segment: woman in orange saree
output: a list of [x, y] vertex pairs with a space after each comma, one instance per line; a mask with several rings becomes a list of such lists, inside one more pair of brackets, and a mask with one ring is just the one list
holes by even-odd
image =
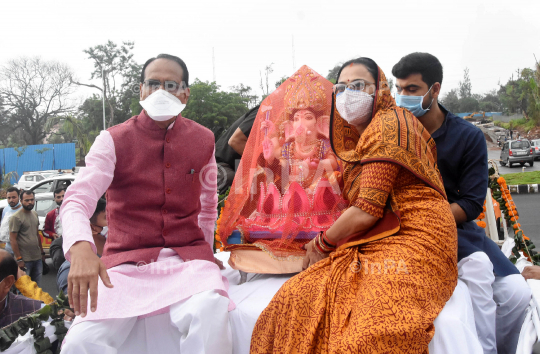
[[[335, 87], [330, 130], [331, 144], [335, 153], [344, 163], [344, 183], [343, 196], [349, 203], [349, 207], [327, 232], [307, 245], [306, 269], [285, 283], [258, 319], [252, 337], [250, 353], [428, 353], [428, 345], [434, 333], [433, 322], [451, 295], [457, 283], [457, 231], [437, 168], [435, 143], [419, 121], [409, 112], [395, 105], [383, 73], [371, 58], [359, 58], [343, 64]], [[321, 252], [320, 239], [326, 240], [321, 251], [327, 251], [336, 243], [338, 248], [327, 254]]]

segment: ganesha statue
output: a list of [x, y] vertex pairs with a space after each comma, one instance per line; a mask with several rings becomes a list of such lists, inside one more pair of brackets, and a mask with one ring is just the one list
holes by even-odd
[[[232, 252], [230, 262], [233, 267], [250, 272], [267, 273], [277, 273], [299, 271], [305, 251], [302, 246], [311, 240], [318, 232], [328, 229], [348, 206], [341, 194], [341, 163], [332, 150], [329, 134], [332, 84], [307, 66], [303, 66], [263, 101], [256, 118], [229, 195], [219, 221], [219, 236], [227, 249]], [[247, 259], [252, 259], [256, 269], [246, 265]], [[245, 251], [254, 251], [247, 258]], [[238, 261], [241, 253], [243, 262]]]

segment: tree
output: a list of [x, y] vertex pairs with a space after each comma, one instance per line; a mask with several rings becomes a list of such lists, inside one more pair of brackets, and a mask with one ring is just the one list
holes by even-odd
[[62, 117], [55, 117], [49, 120], [46, 128], [50, 130], [54, 126], [58, 124], [62, 124], [62, 131], [70, 137], [69, 141], [77, 140], [79, 146], [79, 155], [81, 160], [87, 154], [91, 146], [95, 136], [91, 139], [84, 126], [82, 121], [72, 116], [66, 116]]
[[326, 78], [334, 84], [336, 83], [338, 78], [337, 76], [340, 69], [343, 63], [338, 63], [331, 69], [330, 69], [326, 77]]
[[459, 107], [457, 111], [458, 112], [475, 112], [479, 111], [479, 104], [478, 100], [473, 97], [466, 97], [464, 98], [460, 98], [459, 103]]
[[470, 79], [469, 73], [469, 69], [465, 67], [464, 72], [464, 76], [463, 81], [459, 81], [459, 95], [461, 99], [466, 98], [468, 98], [472, 96], [472, 85]]
[[134, 42], [125, 42], [120, 46], [109, 40], [106, 44], [94, 46], [83, 51], [94, 61], [94, 70], [91, 74], [90, 79], [100, 79], [102, 83], [101, 87], [91, 84], [86, 84], [74, 81], [75, 84], [95, 88], [99, 90], [104, 94], [106, 103], [109, 109], [109, 116], [108, 127], [126, 120], [130, 117], [133, 110], [137, 108], [134, 104], [134, 100], [138, 100], [139, 94], [139, 84], [138, 80], [142, 67], [134, 61], [132, 51], [134, 47]]
[[41, 165], [40, 170], [43, 170], [43, 166], [45, 157], [44, 153], [52, 149], [45, 147], [45, 148], [39, 149], [35, 149], [35, 152], [39, 154], [41, 157]]
[[9, 120], [9, 117], [7, 113], [4, 109], [3, 106], [2, 99], [0, 96], [0, 146], [4, 146], [4, 147], [8, 146], [10, 138], [11, 128]]
[[388, 78], [387, 81], [388, 86], [390, 91], [390, 93], [392, 93], [395, 87], [394, 84], [394, 80], [392, 78]]
[[482, 97], [479, 100], [479, 105], [480, 111], [489, 112], [502, 112], [503, 108], [502, 104], [498, 95], [497, 90], [493, 89], [487, 93]]
[[17, 158], [16, 167], [15, 171], [18, 171], [18, 167], [19, 159], [25, 152], [28, 146], [22, 146], [20, 147], [15, 147], [14, 150], [15, 150], [17, 154]]
[[287, 76], [283, 76], [283, 77], [279, 79], [279, 80], [275, 82], [275, 87], [276, 89], [280, 87], [279, 86], [285, 82], [289, 77]]
[[187, 117], [212, 130], [216, 138], [236, 120], [248, 111], [248, 107], [245, 100], [239, 93], [221, 91], [220, 86], [213, 82], [204, 82], [196, 79], [190, 87], [191, 94], [186, 107], [182, 113], [183, 116]]
[[451, 112], [459, 112], [459, 99], [457, 91], [457, 89], [452, 89], [451, 91], [447, 93], [444, 97], [441, 98], [441, 103]]
[[263, 93], [263, 99], [267, 97], [268, 96], [270, 92], [269, 79], [270, 74], [274, 72], [272, 67], [275, 63], [271, 63], [271, 64], [265, 67], [264, 72], [265, 72], [264, 77], [264, 81], [262, 72], [260, 72], [260, 87]]
[[0, 68], [0, 99], [6, 114], [10, 116], [7, 126], [12, 133], [19, 129], [22, 138], [26, 144], [31, 145], [39, 144], [46, 135], [44, 126], [50, 117], [64, 115], [73, 111], [74, 105], [69, 97], [74, 91], [71, 81], [73, 73], [68, 66], [54, 61], [44, 61], [37, 57], [30, 58], [22, 57], [17, 59], [10, 60], [6, 65]]
[[245, 103], [247, 107], [251, 109], [257, 105], [259, 99], [257, 95], [252, 93], [252, 88], [249, 86], [245, 86], [242, 84], [238, 84], [240, 85], [233, 86], [230, 88], [232, 92], [237, 94], [242, 98]]

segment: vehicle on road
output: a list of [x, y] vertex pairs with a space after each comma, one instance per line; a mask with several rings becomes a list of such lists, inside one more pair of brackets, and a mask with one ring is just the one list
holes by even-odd
[[500, 158], [500, 163], [503, 167], [507, 165], [511, 168], [514, 163], [518, 163], [523, 166], [527, 163], [532, 167], [534, 164], [535, 154], [534, 156], [534, 151], [529, 141], [524, 139], [519, 140], [511, 140], [504, 143], [501, 151]]
[[49, 177], [50, 176], [43, 176], [42, 174], [33, 172], [31, 173], [25, 174], [21, 176], [19, 180], [14, 186], [20, 189], [24, 189], [25, 190], [29, 189], [33, 186]]
[[[34, 210], [38, 211], [38, 207], [41, 208], [41, 205], [38, 206], [38, 201], [45, 205], [45, 200], [51, 201], [54, 206], [54, 190], [61, 188], [66, 189], [75, 179], [78, 174], [71, 173], [67, 174], [57, 175], [47, 179], [45, 179], [31, 187], [27, 189], [35, 192], [36, 198], [36, 205]], [[0, 201], [0, 215], [4, 208], [8, 206], [8, 203], [6, 199]], [[40, 218], [40, 229], [42, 229], [44, 225], [44, 218], [43, 220], [43, 224]]]
[[540, 139], [530, 140], [531, 146], [533, 148], [533, 152], [535, 160], [538, 159], [540, 159]]

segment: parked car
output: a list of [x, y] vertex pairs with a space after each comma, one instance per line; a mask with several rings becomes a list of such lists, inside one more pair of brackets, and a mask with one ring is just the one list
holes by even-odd
[[500, 156], [500, 163], [503, 167], [507, 165], [511, 168], [514, 163], [520, 163], [521, 166], [524, 166], [527, 162], [531, 167], [534, 165], [534, 161], [535, 157], [533, 148], [528, 140], [511, 140], [504, 143]]
[[50, 176], [43, 176], [42, 174], [38, 173], [28, 173], [30, 174], [25, 174], [21, 176], [18, 182], [14, 186], [20, 189], [24, 189], [25, 190], [29, 189], [33, 186], [39, 182], [44, 180], [45, 179]]
[[[38, 207], [41, 209], [41, 205], [38, 206], [38, 202], [46, 200], [50, 200], [54, 205], [54, 190], [61, 188], [67, 188], [75, 179], [77, 175], [72, 173], [67, 174], [58, 175], [41, 181], [36, 184], [28, 189], [34, 191], [36, 198], [36, 205], [34, 210], [38, 211]], [[8, 206], [8, 203], [6, 199], [0, 201], [0, 215], [4, 208]], [[44, 218], [42, 223], [40, 222], [40, 229], [42, 229], [44, 225]]]
[[531, 140], [530, 142], [533, 149], [533, 151], [535, 159], [540, 159], [540, 139], [535, 139], [537, 140]]

